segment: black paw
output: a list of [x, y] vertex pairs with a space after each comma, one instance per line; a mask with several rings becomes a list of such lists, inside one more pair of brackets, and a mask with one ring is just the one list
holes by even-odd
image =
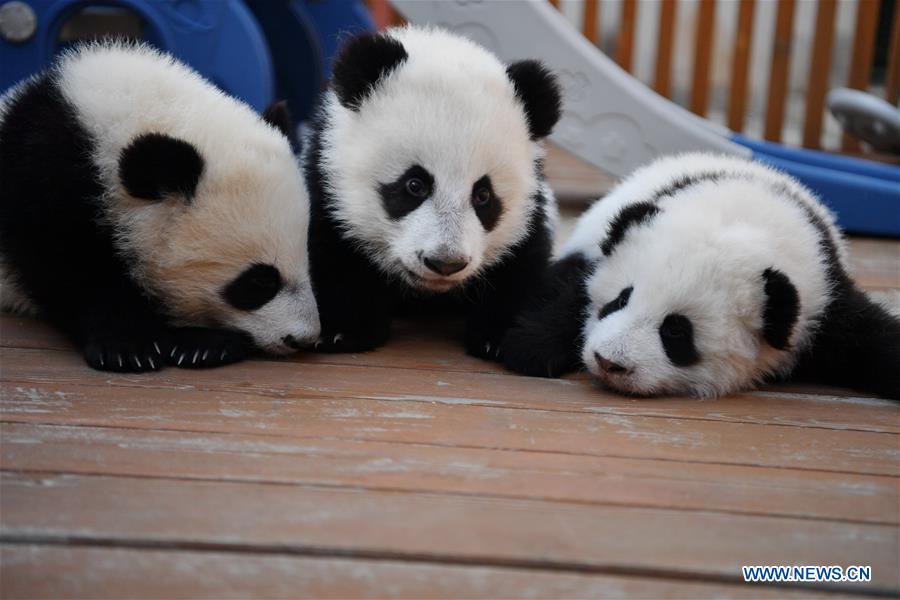
[[466, 353], [472, 356], [482, 359], [496, 361], [501, 360], [502, 356], [501, 344], [502, 336], [502, 332], [491, 330], [483, 330], [469, 329], [466, 334], [464, 343]]
[[570, 344], [564, 344], [561, 340], [549, 339], [543, 332], [527, 326], [511, 327], [503, 339], [501, 352], [503, 365], [517, 373], [529, 376], [555, 378], [569, 372], [578, 370], [580, 361], [577, 355], [578, 351], [574, 341]]
[[137, 373], [160, 370], [165, 364], [164, 357], [170, 346], [169, 337], [162, 331], [155, 334], [143, 334], [119, 339], [107, 336], [90, 339], [84, 346], [84, 357], [89, 366], [97, 370], [114, 372]]
[[237, 362], [245, 359], [252, 350], [252, 343], [247, 335], [239, 332], [227, 330], [203, 328], [178, 328], [173, 331], [172, 343], [165, 357], [166, 362], [170, 365], [182, 368], [212, 368]]
[[372, 350], [384, 344], [387, 337], [386, 333], [383, 335], [372, 332], [341, 332], [333, 333], [324, 331], [314, 345], [315, 351], [325, 353], [344, 353], [363, 352]]

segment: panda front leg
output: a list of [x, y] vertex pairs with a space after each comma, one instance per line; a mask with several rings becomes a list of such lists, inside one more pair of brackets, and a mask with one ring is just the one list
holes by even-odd
[[237, 362], [246, 358], [253, 348], [251, 340], [246, 334], [229, 330], [195, 327], [173, 327], [168, 325], [165, 317], [156, 304], [128, 283], [95, 286], [96, 293], [70, 317], [64, 328], [73, 331], [75, 340], [79, 342], [88, 365], [102, 371], [137, 373], [159, 370], [166, 365], [188, 368], [210, 368]]
[[165, 364], [165, 357], [170, 348], [172, 336], [161, 314], [141, 292], [128, 284], [117, 283], [112, 285], [95, 287], [82, 303], [75, 303], [62, 310], [50, 310], [51, 318], [56, 321], [64, 331], [69, 331], [82, 350], [85, 360], [92, 368], [104, 371], [137, 373], [160, 370]]
[[489, 269], [461, 295], [468, 299], [467, 323], [464, 342], [466, 351], [469, 355], [490, 360], [503, 360], [502, 343], [507, 331], [513, 324], [516, 316], [539, 283], [549, 263], [552, 246], [549, 229], [540, 221], [533, 226], [530, 235], [513, 250], [511, 258]]
[[[520, 307], [522, 296], [522, 290], [511, 282], [505, 282], [498, 278], [494, 278], [479, 291], [474, 293], [467, 312], [464, 345], [467, 354], [487, 360], [500, 360], [502, 341]], [[481, 281], [475, 285], [484, 285]]]
[[314, 347], [317, 352], [336, 353], [362, 352], [372, 350], [386, 343], [390, 331], [391, 317], [387, 300], [384, 295], [374, 290], [342, 288], [338, 294], [324, 293], [319, 295], [320, 317], [322, 332]]
[[525, 375], [543, 377], [555, 377], [581, 368], [582, 331], [584, 324], [584, 317], [589, 301], [584, 283], [591, 271], [592, 264], [580, 255], [572, 255], [559, 260], [549, 268], [504, 338], [501, 354], [505, 366], [511, 370]]

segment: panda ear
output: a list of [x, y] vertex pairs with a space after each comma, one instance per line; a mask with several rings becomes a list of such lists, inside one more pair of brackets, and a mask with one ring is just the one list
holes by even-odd
[[342, 45], [332, 64], [332, 86], [340, 102], [344, 107], [356, 111], [384, 77], [409, 57], [401, 42], [385, 34], [364, 33], [350, 39]]
[[532, 140], [536, 140], [545, 137], [550, 134], [553, 128], [561, 116], [561, 107], [562, 101], [560, 88], [556, 76], [540, 62], [535, 60], [524, 60], [511, 64], [507, 69], [507, 74], [513, 83], [518, 97], [524, 105]]
[[798, 292], [788, 277], [780, 271], [773, 268], [767, 268], [762, 275], [764, 286], [765, 303], [763, 309], [763, 337], [769, 345], [778, 350], [788, 349], [790, 336], [799, 317], [800, 306]]
[[204, 168], [204, 161], [195, 147], [188, 142], [159, 133], [146, 133], [135, 138], [120, 154], [118, 168], [119, 178], [129, 194], [135, 197], [148, 200], [160, 200], [171, 194], [182, 194], [189, 201], [194, 195]]
[[287, 101], [282, 100], [274, 102], [268, 106], [262, 115], [264, 121], [275, 128], [292, 141], [294, 137], [292, 130], [293, 130], [292, 120], [287, 105]]

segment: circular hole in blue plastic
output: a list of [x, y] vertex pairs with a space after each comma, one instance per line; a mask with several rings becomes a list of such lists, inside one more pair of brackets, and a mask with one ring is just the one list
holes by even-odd
[[144, 41], [159, 47], [159, 37], [156, 31], [139, 13], [126, 7], [113, 5], [107, 2], [87, 3], [67, 16], [60, 24], [55, 41], [54, 53], [61, 51], [75, 44], [85, 41], [107, 38], [113, 38]]

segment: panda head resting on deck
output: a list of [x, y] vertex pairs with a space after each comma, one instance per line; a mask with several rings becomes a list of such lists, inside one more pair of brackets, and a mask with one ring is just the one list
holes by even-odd
[[849, 387], [892, 397], [900, 396], [900, 325], [895, 317], [869, 299], [849, 278], [844, 244], [831, 213], [804, 187], [782, 173], [751, 161], [705, 154], [689, 154], [663, 158], [637, 171], [581, 217], [545, 284], [551, 286], [521, 318], [504, 343], [508, 365], [518, 371], [548, 376], [583, 365], [607, 388], [634, 395], [682, 394], [710, 397], [745, 389], [772, 378], [790, 378]]

